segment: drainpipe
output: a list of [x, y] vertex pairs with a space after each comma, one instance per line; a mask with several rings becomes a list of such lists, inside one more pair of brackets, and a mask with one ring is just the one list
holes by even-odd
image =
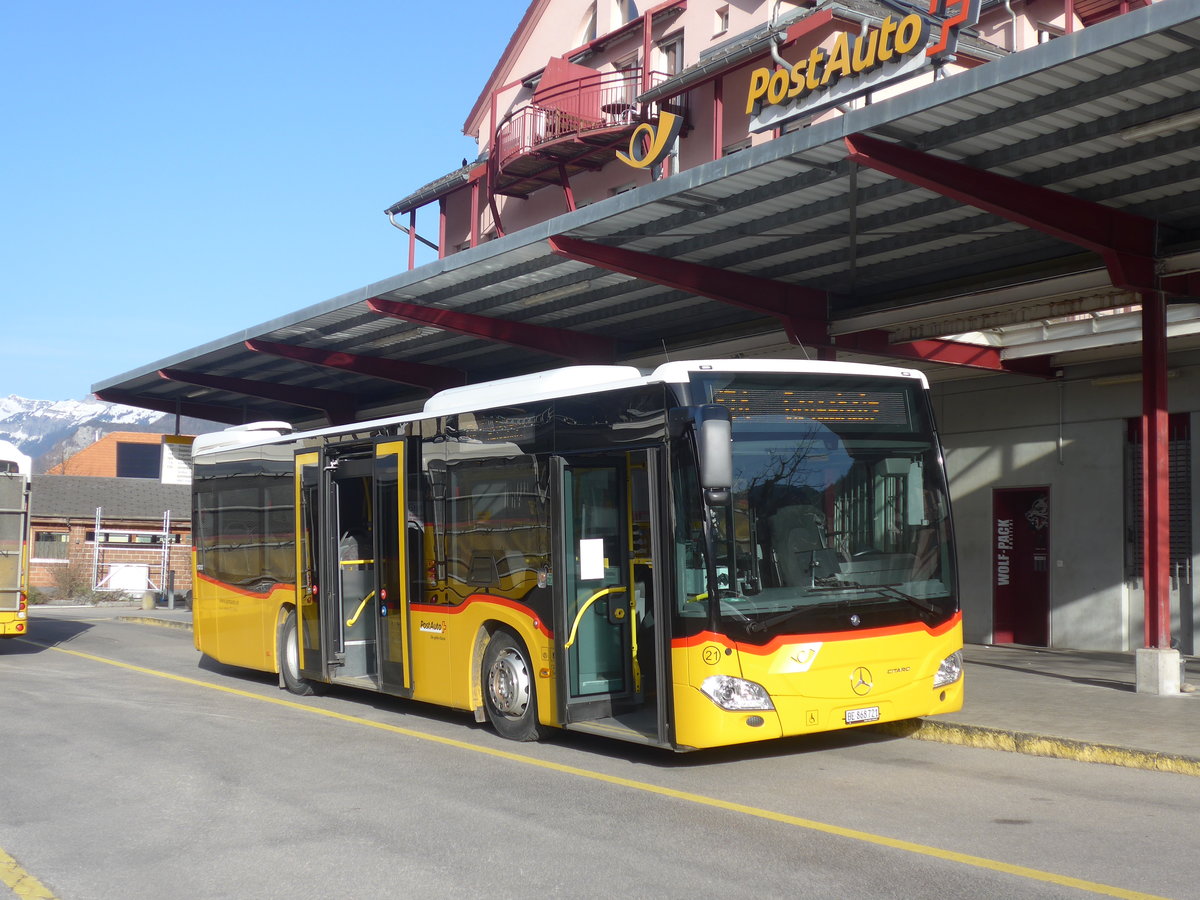
[[[772, 6], [771, 14], [769, 18], [770, 38], [769, 46], [771, 55], [776, 64], [785, 69], [790, 69], [792, 64], [783, 59], [778, 48], [784, 41], [785, 35], [776, 25], [779, 6], [782, 0], [775, 0]], [[843, 18], [858, 21], [860, 28], [859, 37], [864, 39], [869, 28], [869, 20], [864, 16], [858, 16], [843, 8], [839, 8], [834, 14], [838, 18]], [[840, 106], [833, 107], [843, 114], [847, 112], [847, 108]]]
[[394, 213], [388, 212], [387, 215], [392, 225], [407, 235], [412, 239], [419, 241], [437, 252], [439, 249], [438, 245], [421, 236], [415, 232], [415, 228], [411, 228], [400, 223], [395, 218]]
[[1017, 29], [1017, 17], [1011, 5], [1011, 0], [1004, 0], [1004, 7], [1010, 16], [1011, 28], [1011, 35], [1012, 47], [1009, 49], [1014, 52], [1018, 50]]
[[769, 18], [770, 40], [769, 44], [771, 55], [776, 64], [784, 68], [790, 68], [790, 64], [783, 59], [780, 54], [778, 48], [783, 42], [784, 36], [781, 32], [777, 30], [777, 16], [779, 7], [782, 0], [777, 0], [772, 4], [771, 13]]

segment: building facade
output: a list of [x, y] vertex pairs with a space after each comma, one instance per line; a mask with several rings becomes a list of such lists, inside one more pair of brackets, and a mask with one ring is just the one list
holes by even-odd
[[[434, 244], [443, 257], [645, 184], [774, 140], [790, 131], [811, 126], [1067, 34], [1147, 4], [1149, 0], [1022, 0], [942, 4], [942, 20], [926, 14], [925, 5], [864, 0], [763, 0], [735, 3], [712, 0], [636, 3], [631, 0], [533, 0], [464, 123], [463, 131], [477, 142], [478, 158], [411, 194], [386, 210], [390, 217], [409, 215], [414, 230], [438, 235]], [[613, 154], [629, 147], [635, 131], [645, 122], [657, 122], [664, 111], [680, 117], [680, 134], [660, 166], [623, 165]], [[898, 24], [915, 17], [926, 23], [932, 44], [943, 40], [953, 45], [936, 59], [913, 52], [917, 64], [907, 76], [897, 76], [901, 54], [893, 44]], [[975, 20], [958, 27], [945, 26], [959, 11]], [[437, 232], [428, 223], [437, 210]], [[790, 76], [770, 81], [776, 71]], [[798, 75], [811, 76], [801, 88]]]
[[120, 592], [140, 596], [148, 590], [161, 594], [171, 585], [178, 594], [191, 590], [191, 550], [190, 487], [164, 484], [145, 479], [45, 475], [33, 477], [31, 529], [30, 587], [52, 596], [79, 591]]
[[191, 589], [191, 506], [187, 459], [191, 437], [118, 432], [108, 434], [32, 480], [30, 587], [49, 595], [101, 592], [141, 595], [148, 590], [163, 595], [170, 589], [183, 594]]

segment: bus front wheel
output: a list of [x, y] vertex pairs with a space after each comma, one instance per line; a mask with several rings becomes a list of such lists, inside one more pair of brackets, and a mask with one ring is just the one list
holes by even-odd
[[297, 616], [295, 610], [290, 610], [279, 631], [277, 652], [280, 670], [285, 687], [291, 693], [302, 696], [317, 694], [325, 686], [314, 682], [301, 676], [299, 669], [299, 655], [297, 629]]
[[538, 722], [534, 677], [527, 653], [519, 641], [507, 631], [500, 630], [490, 639], [484, 654], [481, 675], [483, 699], [488, 718], [499, 735], [510, 740], [523, 741], [537, 741], [545, 735], [546, 729]]

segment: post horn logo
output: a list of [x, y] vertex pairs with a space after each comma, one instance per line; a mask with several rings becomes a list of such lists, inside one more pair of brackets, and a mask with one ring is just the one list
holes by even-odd
[[643, 169], [650, 168], [662, 162], [668, 154], [677, 139], [683, 124], [683, 116], [661, 111], [656, 124], [644, 122], [636, 128], [630, 138], [628, 155], [619, 151], [615, 154], [619, 160], [634, 168]]

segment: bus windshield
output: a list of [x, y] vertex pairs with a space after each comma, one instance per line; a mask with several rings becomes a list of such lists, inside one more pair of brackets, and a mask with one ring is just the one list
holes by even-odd
[[707, 509], [710, 597], [720, 598], [714, 613], [723, 630], [751, 643], [765, 643], [777, 635], [891, 626], [920, 621], [931, 627], [946, 621], [957, 609], [947, 492], [924, 389], [912, 379], [847, 376], [764, 375], [740, 373], [699, 377], [693, 385], [695, 399], [731, 409], [734, 474], [730, 504]]

